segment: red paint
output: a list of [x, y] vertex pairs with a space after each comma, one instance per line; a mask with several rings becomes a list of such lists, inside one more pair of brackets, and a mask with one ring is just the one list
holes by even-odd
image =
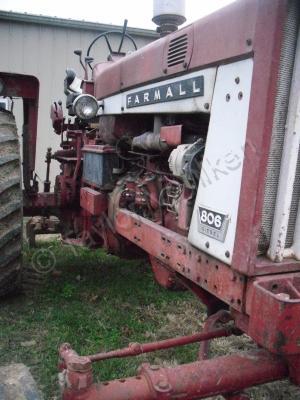
[[96, 191], [88, 187], [82, 187], [80, 190], [80, 206], [94, 216], [99, 215], [107, 210], [108, 203], [107, 199], [107, 195], [104, 193]]
[[209, 256], [190, 245], [186, 237], [172, 231], [156, 224], [127, 210], [122, 209], [117, 213], [115, 224], [117, 232], [124, 237], [141, 247], [148, 253], [164, 263], [178, 273], [201, 287], [237, 310], [242, 310], [244, 298], [245, 281], [243, 276], [235, 272], [227, 265]]
[[[193, 53], [194, 41], [194, 31], [193, 26], [188, 26], [170, 35], [167, 35], [165, 39], [163, 52], [162, 67], [164, 74], [170, 75], [182, 72], [182, 71], [187, 70], [190, 64]], [[168, 65], [168, 56], [169, 46], [179, 40], [183, 40], [181, 39], [185, 38], [187, 45], [184, 58], [182, 59], [181, 63], [172, 66]], [[176, 43], [174, 46], [176, 47]]]
[[[282, 39], [284, 18], [286, 14], [287, 6], [287, 0], [266, 0], [259, 2], [255, 32], [251, 37], [253, 41], [254, 63], [252, 90], [250, 99], [249, 114], [243, 170], [237, 227], [236, 239], [234, 248], [232, 266], [237, 270], [251, 277], [259, 272], [256, 268], [258, 239], [261, 225], [261, 216], [267, 164], [272, 130], [274, 108], [279, 66], [279, 61]], [[280, 272], [280, 267], [277, 263], [277, 271]]]
[[98, 64], [92, 73], [95, 81], [95, 97], [103, 98], [131, 87], [166, 78], [179, 73], [185, 73], [187, 69], [183, 63], [171, 68], [166, 68], [164, 55], [166, 54], [169, 41], [182, 33], [186, 33], [190, 39], [191, 45], [188, 50], [186, 62], [189, 70], [199, 69], [211, 65], [219, 64], [223, 60], [231, 60], [239, 58], [245, 58], [247, 54], [252, 53], [252, 47], [247, 46], [246, 42], [248, 38], [253, 38], [255, 29], [257, 8], [260, 0], [248, 0], [237, 2], [190, 25], [180, 31], [160, 39], [135, 52], [123, 59], [109, 66], [104, 64]]
[[160, 134], [160, 138], [170, 146], [174, 146], [175, 147], [181, 144], [182, 134], [182, 125], [175, 125], [173, 126], [165, 126], [161, 127]]
[[31, 215], [39, 215], [40, 212], [41, 214], [41, 210], [51, 209], [57, 209], [57, 204], [56, 197], [54, 193], [39, 193], [37, 194], [32, 195], [34, 196], [29, 196], [24, 199], [23, 209], [24, 211], [24, 215], [30, 216]]
[[33, 76], [4, 73], [0, 72], [0, 79], [4, 85], [4, 89], [1, 95], [12, 97], [19, 97], [23, 98], [23, 176], [23, 183], [28, 194], [36, 191], [36, 188], [31, 186], [35, 167], [36, 147], [38, 112], [39, 90], [39, 82], [37, 78]]
[[161, 286], [167, 289], [171, 289], [175, 287], [176, 285], [176, 276], [174, 272], [168, 268], [166, 264], [162, 263], [161, 261], [156, 258], [152, 256], [150, 256], [150, 261], [152, 268], [153, 273], [156, 280]]
[[[158, 40], [117, 62], [109, 68], [99, 67], [99, 71], [94, 70], [95, 88], [95, 95], [100, 98], [130, 87], [163, 78], [175, 74], [186, 72], [186, 68], [182, 64], [168, 69], [164, 63], [169, 41], [183, 34], [189, 34], [191, 45], [188, 49], [187, 61], [188, 69], [192, 70], [248, 57], [253, 54], [254, 60], [254, 65], [252, 91], [250, 105], [240, 203], [238, 217], [237, 233], [233, 256], [232, 268], [249, 276], [271, 273], [276, 270], [279, 272], [286, 271], [284, 264], [266, 263], [263, 267], [257, 257], [257, 248], [259, 231], [261, 224], [261, 214], [263, 198], [263, 192], [271, 134], [281, 45], [282, 41], [282, 29], [286, 10], [287, 2], [278, 0], [247, 0], [236, 2], [217, 12], [210, 15], [179, 31]], [[287, 270], [300, 270], [299, 264], [292, 263]], [[194, 45], [192, 37], [198, 38]], [[153, 58], [162, 62], [153, 63]], [[265, 149], [262, 154], [259, 149]], [[249, 187], [256, 188], [249, 191]]]
[[193, 343], [205, 341], [217, 338], [231, 336], [235, 332], [234, 328], [222, 328], [213, 330], [203, 332], [188, 336], [179, 337], [151, 343], [139, 344], [141, 343], [132, 343], [126, 348], [121, 349], [87, 356], [92, 362], [115, 358], [122, 358], [131, 356], [135, 356], [146, 353], [182, 346]]
[[29, 75], [14, 74], [8, 73], [0, 72], [0, 78], [4, 85], [4, 90], [0, 95], [15, 97], [21, 97], [27, 99], [34, 100], [38, 101], [39, 87], [39, 82], [37, 78], [33, 76]]
[[[234, 390], [239, 391], [251, 386], [285, 378], [288, 374], [287, 364], [280, 358], [262, 350], [242, 354], [237, 354], [183, 365], [172, 368], [166, 368], [144, 364], [139, 369], [137, 376], [98, 384], [93, 384], [80, 391], [76, 391], [77, 381], [74, 387], [71, 381], [63, 395], [63, 400], [149, 400], [175, 398], [186, 400], [199, 399], [222, 394], [228, 394]], [[239, 373], [237, 373], [236, 366], [238, 366]], [[85, 376], [86, 372], [81, 373]]]
[[299, 344], [300, 332], [300, 274], [286, 274], [284, 275], [278, 275], [262, 277], [255, 280], [249, 293], [247, 301], [250, 317], [248, 334], [260, 345], [272, 352], [277, 354], [294, 355], [299, 354], [300, 348]]
[[[183, 76], [188, 71], [194, 71], [243, 59], [253, 57], [254, 66], [236, 238], [231, 267], [190, 245], [187, 239], [189, 220], [189, 203], [193, 194], [167, 172], [163, 163], [167, 161], [153, 153], [140, 164], [136, 152], [134, 156], [136, 170], [119, 176], [120, 180], [109, 196], [82, 182], [82, 155], [84, 151], [100, 153], [116, 152], [115, 142], [127, 135], [131, 138], [152, 128], [153, 122], [149, 116], [123, 115], [100, 118], [100, 128], [85, 129], [83, 124], [66, 123], [60, 107], [52, 108], [51, 113], [54, 129], [61, 137], [61, 150], [54, 153], [53, 158], [61, 163], [61, 173], [56, 179], [54, 193], [32, 193], [30, 185], [34, 169], [36, 144], [38, 81], [32, 77], [4, 74], [0, 75], [5, 84], [7, 95], [23, 97], [26, 130], [24, 144], [24, 181], [27, 195], [24, 202], [25, 213], [55, 213], [59, 215], [64, 229], [63, 236], [66, 242], [82, 246], [101, 247], [128, 255], [139, 248], [149, 254], [155, 277], [162, 286], [170, 288], [179, 282], [190, 289], [207, 307], [210, 317], [205, 324], [204, 333], [153, 343], [132, 345], [128, 348], [86, 357], [79, 356], [67, 345], [60, 347], [61, 367], [65, 374], [67, 387], [63, 395], [64, 400], [124, 400], [141, 400], [177, 398], [186, 400], [223, 394], [229, 400], [243, 400], [248, 397], [241, 390], [250, 386], [287, 377], [300, 385], [299, 367], [300, 307], [300, 274], [287, 272], [300, 270], [300, 263], [286, 261], [277, 265], [257, 256], [257, 252], [267, 164], [274, 113], [274, 106], [284, 19], [286, 14], [287, 0], [243, 0], [235, 3], [184, 28], [118, 61], [98, 64], [93, 71], [93, 81], [84, 82], [83, 91], [101, 98], [152, 82], [160, 82], [172, 76]], [[128, 356], [189, 343], [204, 340], [200, 350], [201, 361], [171, 368], [142, 365], [136, 377], [93, 385], [91, 362], [108, 358]], [[245, 355], [239, 354], [208, 360], [208, 339], [233, 333], [226, 329], [214, 330], [217, 323], [230, 321], [265, 349]], [[180, 64], [171, 67], [167, 63], [169, 43], [182, 35], [187, 35], [188, 42], [186, 54]], [[182, 143], [182, 125], [163, 126], [159, 135], [171, 147]], [[176, 197], [176, 189], [181, 193]]]
[[50, 113], [50, 117], [52, 121], [52, 125], [55, 133], [61, 135], [66, 128], [66, 126], [64, 122], [64, 118], [62, 105], [57, 102], [53, 102], [51, 106]]
[[[220, 310], [220, 311], [212, 315], [205, 321], [203, 329], [203, 332], [207, 332], [205, 333], [212, 332], [216, 328], [217, 324], [221, 323], [223, 324], [229, 322], [232, 318], [232, 317], [229, 312], [224, 310]], [[209, 341], [204, 341], [200, 344], [199, 357], [200, 360], [204, 360], [209, 358], [209, 349], [210, 341], [208, 340]]]

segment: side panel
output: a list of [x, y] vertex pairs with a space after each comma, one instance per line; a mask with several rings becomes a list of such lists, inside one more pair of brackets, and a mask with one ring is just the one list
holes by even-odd
[[105, 115], [125, 113], [130, 113], [134, 114], [139, 113], [171, 113], [209, 112], [211, 105], [216, 74], [216, 68], [211, 68], [200, 71], [194, 72], [158, 83], [144, 86], [109, 97], [103, 100], [104, 107], [101, 113]]
[[189, 241], [198, 248], [231, 265], [231, 263], [235, 239], [244, 154], [251, 87], [253, 64], [252, 58], [245, 60], [219, 67], [213, 99], [210, 122], [198, 190], [189, 235]]

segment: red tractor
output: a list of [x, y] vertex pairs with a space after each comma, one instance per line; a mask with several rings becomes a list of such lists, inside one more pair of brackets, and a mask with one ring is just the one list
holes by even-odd
[[[242, 391], [247, 387], [281, 379], [288, 379], [300, 386], [300, 165], [299, 161], [300, 113], [300, 38], [299, 34], [300, 4], [298, 0], [240, 0], [180, 30], [175, 28], [184, 20], [180, 12], [157, 12], [154, 19], [160, 26], [161, 38], [139, 50], [126, 55], [120, 51], [125, 38], [133, 41], [123, 30], [119, 51], [112, 51], [107, 33], [99, 36], [92, 42], [83, 63], [84, 79], [69, 69], [65, 80], [66, 105], [69, 116], [64, 118], [61, 103], [52, 104], [51, 116], [55, 133], [61, 136], [61, 149], [47, 155], [48, 170], [43, 192], [39, 192], [34, 175], [38, 82], [33, 78], [1, 75], [4, 96], [18, 95], [24, 97], [25, 125], [23, 137], [23, 214], [30, 216], [59, 217], [64, 242], [76, 245], [105, 248], [111, 253], [127, 256], [143, 253], [148, 255], [157, 281], [167, 289], [180, 285], [188, 288], [207, 306], [208, 318], [202, 333], [154, 343], [134, 344], [125, 349], [81, 357], [67, 343], [60, 347], [60, 364], [64, 400], [111, 400], [198, 399], [221, 394], [227, 399], [240, 400], [250, 398]], [[1, 112], [1, 145], [0, 182], [1, 210], [1, 291], [6, 291], [16, 280], [19, 268], [22, 211], [17, 143], [11, 113]], [[135, 377], [94, 384], [91, 363], [113, 357], [124, 357], [200, 341], [199, 359], [193, 363], [170, 368], [142, 365]], [[208, 359], [209, 339], [245, 333], [258, 344], [259, 350]], [[90, 56], [92, 46], [101, 38], [107, 42], [110, 54], [107, 62], [96, 64]], [[62, 173], [56, 177], [54, 191], [50, 193], [49, 170], [51, 160], [59, 161]]]

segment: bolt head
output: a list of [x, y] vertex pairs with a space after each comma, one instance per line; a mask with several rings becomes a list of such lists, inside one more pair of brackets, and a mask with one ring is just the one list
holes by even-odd
[[75, 356], [71, 358], [71, 359], [68, 363], [67, 367], [71, 370], [77, 372], [85, 372], [90, 370], [91, 368], [91, 362], [89, 358], [88, 357], [76, 356]]
[[150, 369], [153, 371], [156, 371], [160, 369], [161, 368], [157, 365], [150, 365]]
[[160, 389], [163, 389], [164, 390], [169, 388], [169, 383], [167, 381], [163, 380], [161, 381], [159, 381], [158, 385]]

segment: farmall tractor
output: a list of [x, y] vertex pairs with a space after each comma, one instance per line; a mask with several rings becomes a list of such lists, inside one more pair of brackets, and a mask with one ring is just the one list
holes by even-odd
[[[202, 333], [148, 344], [131, 344], [128, 348], [81, 357], [66, 343], [60, 347], [60, 366], [64, 400], [135, 400], [173, 399], [188, 400], [220, 395], [229, 400], [249, 399], [244, 388], [286, 378], [300, 386], [300, 176], [299, 149], [300, 125], [300, 43], [299, 28], [300, 4], [298, 0], [240, 0], [227, 7], [179, 30], [173, 29], [183, 21], [179, 6], [176, 12], [157, 11], [154, 19], [160, 26], [161, 38], [143, 48], [128, 55], [112, 51], [107, 33], [92, 42], [83, 61], [84, 79], [68, 69], [65, 82], [66, 104], [69, 116], [64, 118], [61, 103], [52, 104], [51, 116], [55, 133], [61, 136], [61, 149], [47, 155], [47, 163], [54, 159], [61, 164], [61, 174], [56, 177], [54, 190], [50, 193], [48, 173], [43, 192], [39, 192], [34, 177], [38, 84], [34, 78], [1, 74], [4, 96], [17, 95], [24, 97], [25, 125], [23, 136], [23, 207], [20, 189], [20, 171], [18, 149], [13, 118], [9, 112], [1, 112], [1, 182], [1, 289], [4, 293], [18, 281], [20, 261], [22, 209], [24, 215], [57, 216], [62, 227], [62, 236], [65, 243], [104, 248], [119, 255], [132, 256], [141, 252], [148, 255], [156, 280], [167, 289], [181, 285], [191, 290], [207, 307], [208, 318]], [[135, 377], [93, 384], [92, 363], [115, 357], [125, 357], [200, 341], [199, 358], [194, 362], [172, 368], [143, 364]], [[256, 350], [209, 359], [209, 340], [219, 337], [246, 334], [258, 345]], [[91, 49], [101, 37], [107, 42], [110, 54], [107, 62], [96, 64], [91, 57]], [[124, 29], [121, 40], [130, 40]], [[166, 2], [158, 2], [156, 10]]]

